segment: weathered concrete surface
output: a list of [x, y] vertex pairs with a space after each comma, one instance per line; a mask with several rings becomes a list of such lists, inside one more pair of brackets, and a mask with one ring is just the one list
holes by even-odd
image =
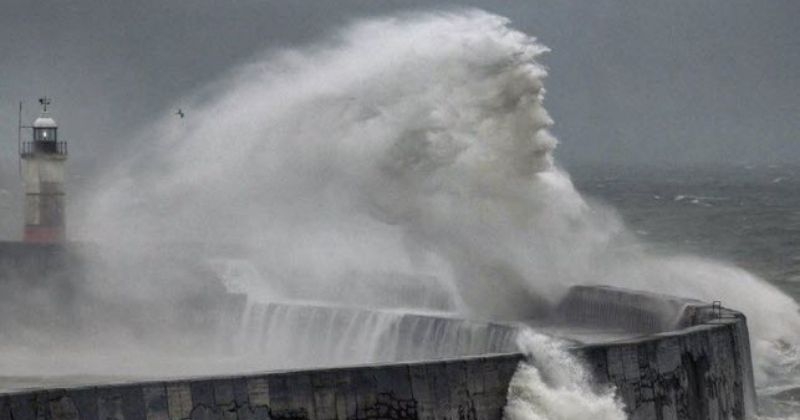
[[590, 346], [580, 349], [599, 382], [614, 383], [632, 419], [738, 419], [745, 418], [748, 412], [752, 413], [752, 398], [745, 398], [746, 382], [735, 333], [735, 324], [728, 323], [720, 325], [706, 325], [695, 327], [676, 333], [668, 333], [636, 341]]
[[559, 308], [561, 315], [573, 323], [608, 325], [616, 322], [638, 330], [662, 331], [635, 338], [584, 346], [576, 349], [590, 366], [598, 382], [614, 384], [632, 419], [740, 419], [754, 416], [756, 409], [752, 365], [746, 320], [743, 314], [699, 301], [601, 286], [580, 286], [572, 289]]
[[264, 374], [246, 377], [205, 379], [59, 390], [51, 390], [3, 396], [0, 402], [0, 419], [63, 420], [86, 419], [96, 420], [117, 419], [459, 419], [479, 419], [500, 418], [508, 383], [523, 355], [512, 354], [465, 358], [461, 360], [372, 366]]
[[[412, 419], [500, 419], [505, 402], [508, 383], [523, 355], [518, 353], [461, 358], [457, 360], [391, 364], [306, 371], [268, 373], [246, 377], [199, 379], [59, 390], [48, 390], [0, 396], [0, 420], [121, 419]], [[578, 287], [566, 298], [561, 310], [570, 314], [570, 322], [591, 324], [599, 319], [605, 325], [619, 324], [638, 330], [651, 327], [657, 331], [674, 324], [676, 329], [598, 344], [577, 346], [574, 350], [591, 367], [599, 382], [614, 384], [632, 419], [742, 419], [755, 413], [751, 362], [746, 321], [742, 314], [693, 301], [664, 297], [667, 303], [658, 304], [660, 296], [617, 289]], [[639, 316], [646, 320], [643, 324], [630, 326], [628, 318]]]

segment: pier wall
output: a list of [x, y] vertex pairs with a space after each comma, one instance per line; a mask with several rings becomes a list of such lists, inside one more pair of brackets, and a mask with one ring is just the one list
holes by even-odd
[[465, 358], [457, 360], [274, 373], [244, 377], [219, 378], [42, 391], [3, 396], [0, 402], [0, 420], [29, 420], [188, 419], [496, 419], [500, 419], [509, 381], [523, 355], [518, 354]]
[[[208, 378], [25, 392], [0, 396], [0, 420], [221, 419], [501, 419], [509, 382], [519, 362], [525, 359], [523, 354], [488, 354], [457, 359], [258, 374], [244, 377]], [[621, 327], [630, 324], [629, 318], [655, 313], [667, 316], [663, 319], [649, 318], [643, 325], [656, 330], [625, 340], [577, 346], [573, 350], [591, 368], [599, 382], [615, 386], [632, 419], [743, 419], [755, 413], [751, 362], [746, 320], [737, 312], [693, 301], [664, 297], [670, 302], [652, 311], [659, 295], [608, 288], [581, 287], [573, 290], [560, 309], [571, 313], [573, 323], [590, 325], [603, 313], [602, 322], [608, 327], [616, 317]], [[660, 331], [668, 325], [677, 325], [673, 330]]]
[[586, 345], [576, 350], [586, 361], [598, 382], [614, 384], [632, 419], [740, 419], [752, 417], [757, 411], [748, 331], [745, 316], [738, 312], [699, 301], [603, 286], [580, 286], [572, 289], [559, 308], [562, 316], [579, 325], [612, 325], [615, 319], [619, 319], [619, 325], [650, 332], [639, 337], [607, 343]]

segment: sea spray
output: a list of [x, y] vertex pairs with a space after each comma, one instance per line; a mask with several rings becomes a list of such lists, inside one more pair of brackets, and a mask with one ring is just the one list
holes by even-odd
[[591, 375], [577, 358], [567, 351], [564, 342], [526, 329], [518, 334], [517, 344], [527, 357], [527, 361], [521, 362], [511, 380], [509, 387], [503, 419], [508, 420], [581, 420], [585, 419], [604, 420], [626, 420], [623, 404], [615, 398], [614, 388], [599, 387], [592, 383]]
[[[545, 68], [537, 61], [547, 50], [533, 38], [510, 28], [508, 20], [478, 10], [446, 13], [417, 13], [357, 22], [326, 39], [303, 48], [269, 52], [180, 103], [192, 112], [184, 119], [175, 119], [171, 112], [131, 142], [138, 154], [122, 162], [80, 203], [90, 203], [70, 224], [75, 235], [134, 253], [166, 239], [176, 242], [225, 242], [243, 245], [248, 258], [269, 269], [268, 281], [284, 284], [305, 283], [313, 290], [355, 273], [402, 273], [392, 278], [435, 277], [457, 292], [464, 303], [461, 315], [494, 319], [524, 319], [541, 312], [576, 284], [603, 283], [721, 302], [747, 314], [752, 334], [757, 380], [761, 385], [780, 372], [784, 357], [800, 344], [800, 317], [797, 303], [760, 279], [735, 267], [690, 256], [654, 255], [638, 242], [611, 209], [586, 201], [552, 159], [557, 140], [549, 132], [553, 122], [543, 106]], [[371, 294], [360, 299], [366, 306], [376, 306], [383, 289], [378, 278]], [[147, 275], [132, 276], [137, 289], [144, 289]], [[103, 288], [120, 279], [101, 278]], [[395, 307], [404, 307], [401, 294]]]

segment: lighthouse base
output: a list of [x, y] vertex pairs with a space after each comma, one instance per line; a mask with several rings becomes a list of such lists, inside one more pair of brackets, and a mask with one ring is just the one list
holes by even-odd
[[65, 231], [63, 227], [39, 226], [29, 226], [31, 225], [25, 227], [23, 240], [27, 243], [38, 243], [45, 244], [60, 243], [65, 240]]

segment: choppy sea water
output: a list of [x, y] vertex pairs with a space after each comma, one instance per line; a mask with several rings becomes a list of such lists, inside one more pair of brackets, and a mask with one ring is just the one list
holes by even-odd
[[[726, 261], [755, 273], [778, 287], [796, 300], [800, 300], [800, 166], [762, 166], [737, 165], [725, 167], [668, 168], [660, 167], [584, 167], [568, 168], [578, 189], [588, 197], [614, 207], [632, 230], [655, 251], [690, 253]], [[800, 382], [763, 384], [759, 390], [759, 410], [767, 416], [790, 418], [800, 415]], [[796, 377], [800, 377], [800, 354], [797, 360], [787, 362], [787, 367], [798, 371]]]

